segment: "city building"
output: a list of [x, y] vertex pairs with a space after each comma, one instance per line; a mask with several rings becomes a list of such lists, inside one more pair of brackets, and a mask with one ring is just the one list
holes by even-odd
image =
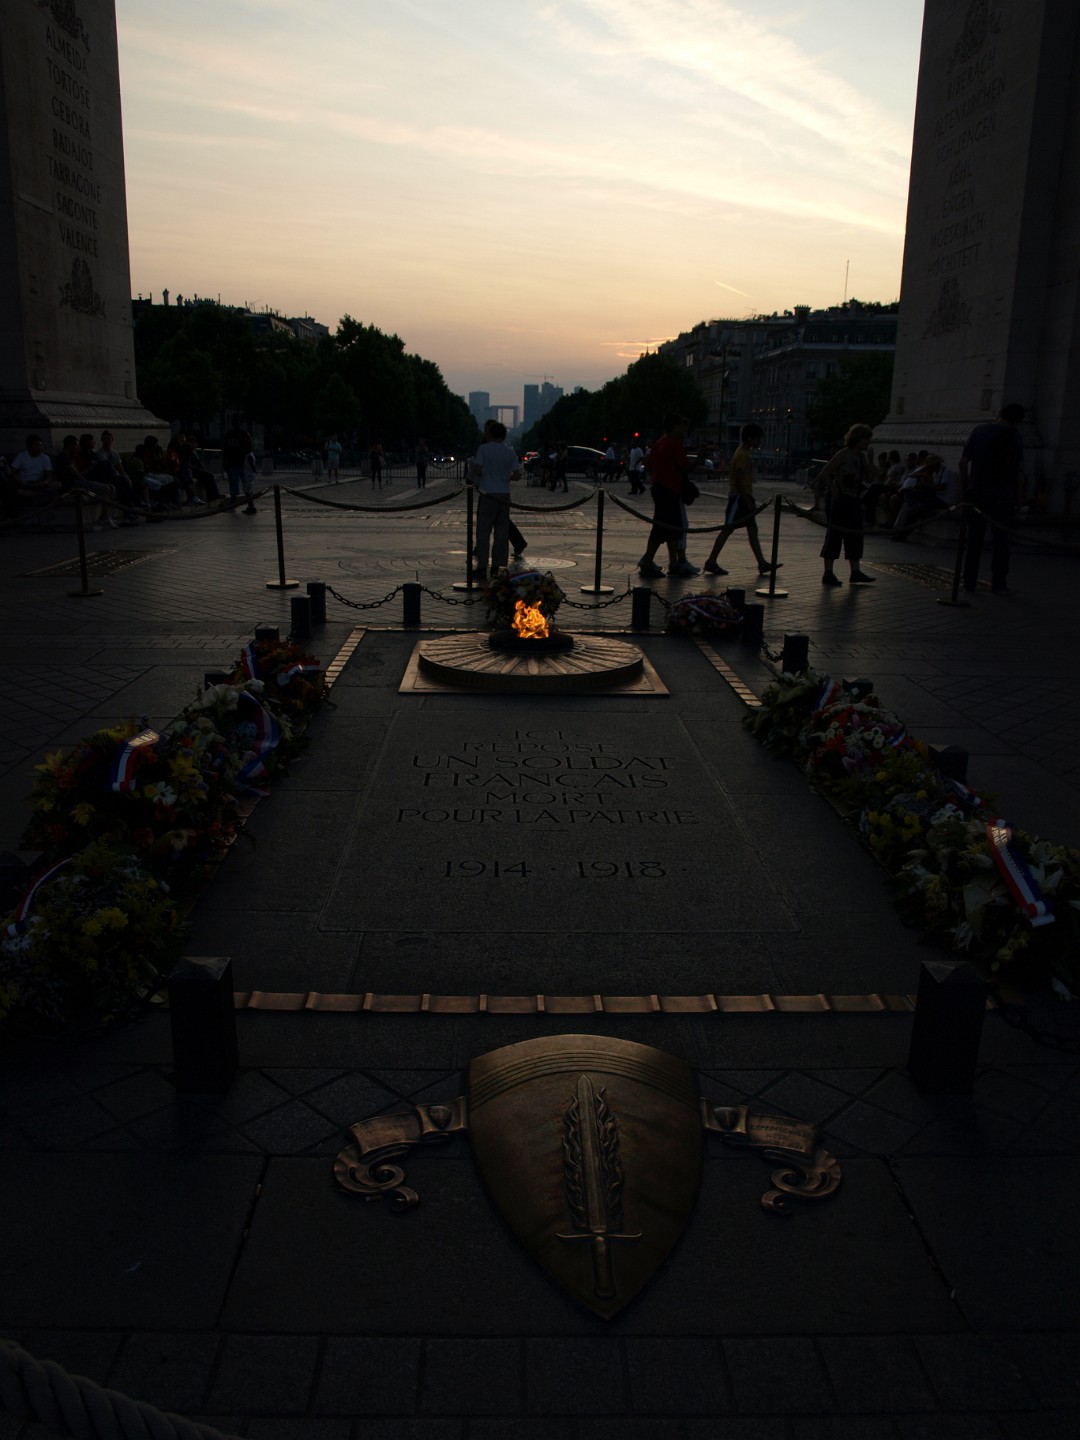
[[528, 430], [550, 411], [555, 404], [564, 394], [563, 388], [555, 385], [545, 378], [541, 384], [524, 384], [523, 429]]
[[490, 392], [482, 391], [471, 391], [468, 396], [468, 407], [470, 412], [478, 425], [482, 427], [491, 416], [491, 405]]
[[842, 360], [853, 355], [895, 351], [898, 309], [852, 301], [820, 311], [802, 305], [778, 315], [703, 322], [660, 346], [660, 352], [691, 369], [708, 402], [708, 419], [695, 438], [714, 444], [728, 456], [737, 445], [741, 426], [753, 420], [765, 430], [762, 454], [802, 463], [813, 454], [816, 440], [807, 421], [807, 410], [820, 382], [837, 374]]

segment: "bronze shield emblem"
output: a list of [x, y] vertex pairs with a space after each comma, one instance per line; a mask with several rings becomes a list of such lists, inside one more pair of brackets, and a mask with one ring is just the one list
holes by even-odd
[[567, 1035], [526, 1041], [490, 1052], [470, 1062], [467, 1085], [468, 1123], [472, 1148], [487, 1190], [519, 1241], [548, 1274], [599, 1316], [610, 1319], [648, 1283], [677, 1240], [694, 1203], [699, 1185], [703, 1138], [700, 1104], [691, 1070], [678, 1058], [641, 1044], [601, 1036]]

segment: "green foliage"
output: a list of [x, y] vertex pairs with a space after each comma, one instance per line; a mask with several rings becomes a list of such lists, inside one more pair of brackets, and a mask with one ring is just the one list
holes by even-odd
[[476, 444], [479, 432], [464, 400], [450, 393], [437, 364], [407, 351], [401, 338], [344, 316], [335, 335], [312, 346], [277, 331], [257, 338], [242, 313], [211, 303], [186, 308], [145, 306], [134, 321], [138, 394], [152, 411], [205, 435], [225, 428], [232, 413], [263, 424], [271, 445], [316, 445], [333, 429], [362, 449], [380, 439], [388, 450], [409, 450], [422, 435], [430, 448], [464, 452]]
[[855, 423], [877, 426], [884, 420], [890, 407], [893, 366], [892, 352], [875, 352], [867, 354], [847, 357], [840, 361], [838, 374], [821, 381], [814, 396], [807, 404], [806, 417], [808, 427], [818, 446], [828, 449], [839, 448], [844, 434]]
[[656, 439], [662, 432], [664, 415], [673, 411], [686, 415], [692, 429], [706, 420], [708, 406], [704, 395], [691, 373], [665, 356], [650, 353], [630, 365], [625, 375], [608, 381], [598, 392], [582, 391], [562, 398], [523, 438], [523, 449], [560, 440], [602, 448], [608, 440], [627, 444], [636, 432], [644, 439]]

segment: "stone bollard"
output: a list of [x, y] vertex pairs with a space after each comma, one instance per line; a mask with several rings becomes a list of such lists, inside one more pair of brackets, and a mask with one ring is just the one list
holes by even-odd
[[851, 680], [845, 680], [844, 684], [846, 688], [855, 693], [857, 699], [861, 701], [867, 699], [874, 691], [874, 680], [864, 677], [858, 677]]
[[179, 1091], [193, 1093], [222, 1093], [233, 1083], [238, 1066], [238, 1047], [231, 959], [227, 957], [184, 957], [170, 972], [167, 982], [174, 1065], [173, 1081]]
[[326, 583], [317, 582], [307, 582], [306, 587], [307, 595], [310, 602], [310, 620], [313, 625], [322, 625], [326, 623]]
[[278, 627], [274, 626], [260, 626], [255, 629], [254, 634], [254, 638], [257, 643], [271, 642], [274, 643], [278, 642], [280, 638], [280, 631]]
[[805, 672], [809, 665], [809, 637], [802, 634], [785, 634], [783, 640], [783, 646], [781, 667], [783, 672], [796, 675]]
[[745, 606], [746, 594], [745, 589], [736, 587], [729, 587], [727, 591], [728, 600], [735, 609], [741, 613]]
[[908, 1060], [908, 1072], [921, 1090], [952, 1094], [969, 1094], [973, 1086], [986, 1007], [988, 987], [969, 962], [924, 961], [921, 968]]
[[740, 641], [757, 649], [761, 647], [763, 635], [764, 606], [756, 602], [743, 605], [743, 623], [740, 629]]
[[966, 784], [969, 758], [969, 752], [961, 746], [951, 744], [944, 746], [929, 746], [930, 753], [937, 769], [944, 778], [958, 781], [962, 784]]
[[403, 607], [403, 626], [407, 628], [414, 628], [419, 626], [421, 622], [421, 585], [417, 582], [406, 582], [402, 585]]
[[290, 635], [296, 641], [308, 638], [311, 633], [311, 607], [309, 598], [305, 596], [293, 596], [290, 601]]
[[635, 630], [648, 630], [650, 626], [650, 610], [653, 590], [647, 586], [636, 586], [632, 590], [631, 628]]
[[222, 684], [231, 684], [233, 677], [232, 671], [216, 670], [204, 672], [204, 688], [209, 688], [212, 686]]

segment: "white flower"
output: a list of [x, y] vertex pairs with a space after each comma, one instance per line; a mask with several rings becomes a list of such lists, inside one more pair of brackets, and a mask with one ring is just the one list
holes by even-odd
[[177, 793], [164, 781], [159, 781], [147, 787], [145, 791], [147, 798], [167, 806], [175, 805], [178, 799]]
[[1065, 1000], [1073, 1000], [1077, 998], [1069, 989], [1059, 977], [1053, 976], [1051, 980], [1051, 989]]
[[955, 943], [957, 948], [965, 949], [969, 948], [975, 936], [971, 925], [966, 920], [961, 922], [954, 928], [953, 933], [955, 939]]
[[228, 684], [217, 684], [208, 687], [204, 693], [203, 699], [205, 708], [221, 705], [230, 710], [237, 708], [239, 693], [237, 688]]

